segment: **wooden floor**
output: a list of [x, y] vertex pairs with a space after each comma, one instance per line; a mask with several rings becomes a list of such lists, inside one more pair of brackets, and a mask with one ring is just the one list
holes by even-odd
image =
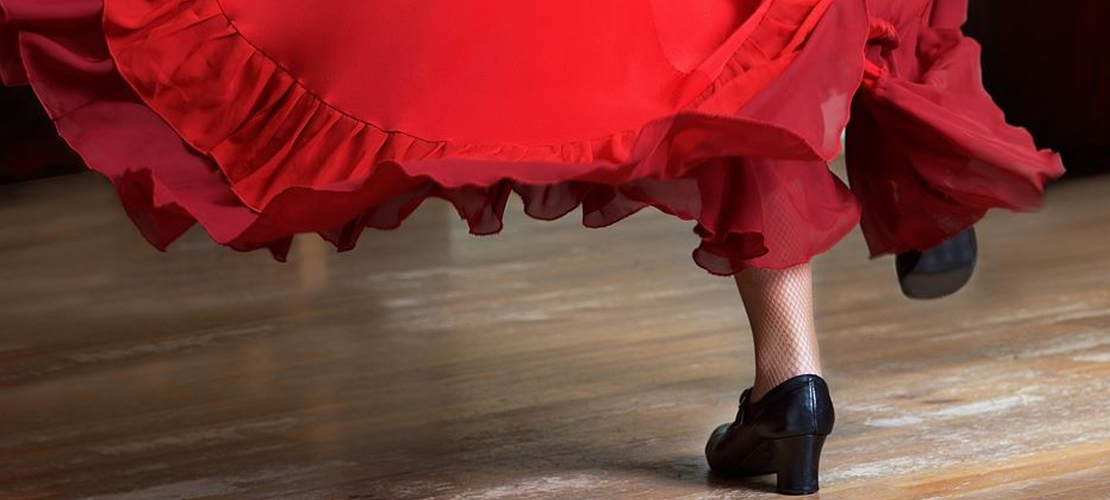
[[[337, 256], [312, 237], [297, 241], [291, 263], [279, 266], [262, 253], [243, 255], [215, 247], [194, 232], [164, 255], [142, 243], [101, 178], [81, 175], [0, 188], [0, 499], [9, 500], [90, 498], [99, 500], [292, 499], [361, 500], [677, 499], [692, 500], [775, 498], [770, 477], [737, 483], [710, 479], [700, 450], [711, 428], [734, 415], [736, 399], [752, 375], [748, 329], [730, 280], [707, 276], [688, 259], [696, 242], [688, 224], [646, 212], [603, 232], [582, 229], [572, 216], [552, 224], [527, 220], [513, 211], [501, 237], [472, 238], [445, 206], [432, 202], [397, 233], [368, 233], [357, 252]], [[824, 455], [821, 497], [828, 499], [1110, 499], [1110, 177], [1057, 186], [1046, 211], [1032, 216], [992, 215], [979, 229], [985, 259], [973, 284], [954, 298], [933, 302], [908, 302], [897, 291], [890, 259], [868, 261], [858, 233], [817, 262], [818, 324], [839, 421]]]

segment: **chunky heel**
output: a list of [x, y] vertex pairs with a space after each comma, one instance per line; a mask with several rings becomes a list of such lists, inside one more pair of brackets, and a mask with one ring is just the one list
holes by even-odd
[[779, 493], [790, 495], [804, 495], [817, 492], [819, 488], [819, 458], [827, 436], [821, 435], [805, 435], [771, 441], [774, 447], [774, 457], [777, 473], [777, 489]]
[[741, 397], [736, 419], [733, 423], [721, 425], [711, 435], [706, 446], [706, 457], [713, 473], [732, 478], [741, 478], [777, 472], [779, 493], [797, 495], [815, 493], [818, 489], [819, 458], [827, 436], [833, 431], [835, 414], [827, 385], [819, 376], [810, 374], [792, 378], [778, 385], [753, 404], [750, 399], [751, 390], [746, 390]]

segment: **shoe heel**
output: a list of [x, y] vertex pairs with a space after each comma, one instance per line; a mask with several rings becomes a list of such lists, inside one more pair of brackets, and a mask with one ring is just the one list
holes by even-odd
[[827, 436], [821, 435], [806, 435], [787, 438], [773, 441], [777, 474], [777, 489], [780, 494], [793, 495], [805, 495], [817, 492], [819, 488], [819, 458]]

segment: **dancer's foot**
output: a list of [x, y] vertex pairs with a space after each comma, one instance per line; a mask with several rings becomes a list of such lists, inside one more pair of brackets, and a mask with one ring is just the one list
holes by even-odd
[[971, 278], [977, 261], [977, 244], [974, 228], [969, 228], [935, 247], [923, 252], [910, 252], [899, 254], [896, 259], [896, 270], [903, 293], [908, 297], [916, 299], [927, 299], [940, 298], [954, 293], [962, 288]]
[[749, 401], [751, 390], [746, 390], [741, 397], [739, 411], [735, 422], [718, 427], [711, 436], [706, 447], [706, 456], [713, 472], [727, 477], [744, 477], [773, 473], [777, 473], [777, 490], [781, 494], [798, 495], [814, 493], [819, 489], [818, 475], [820, 454], [827, 435], [831, 433], [836, 418], [826, 382], [818, 375], [800, 375], [781, 383], [756, 402]]

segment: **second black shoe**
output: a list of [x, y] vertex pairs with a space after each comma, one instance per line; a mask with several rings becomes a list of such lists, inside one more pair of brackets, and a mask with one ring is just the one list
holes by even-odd
[[899, 254], [896, 259], [896, 270], [902, 291], [908, 297], [918, 299], [934, 299], [953, 294], [967, 284], [973, 274], [977, 260], [977, 242], [974, 228], [969, 228], [937, 246], [922, 252], [910, 252]]

